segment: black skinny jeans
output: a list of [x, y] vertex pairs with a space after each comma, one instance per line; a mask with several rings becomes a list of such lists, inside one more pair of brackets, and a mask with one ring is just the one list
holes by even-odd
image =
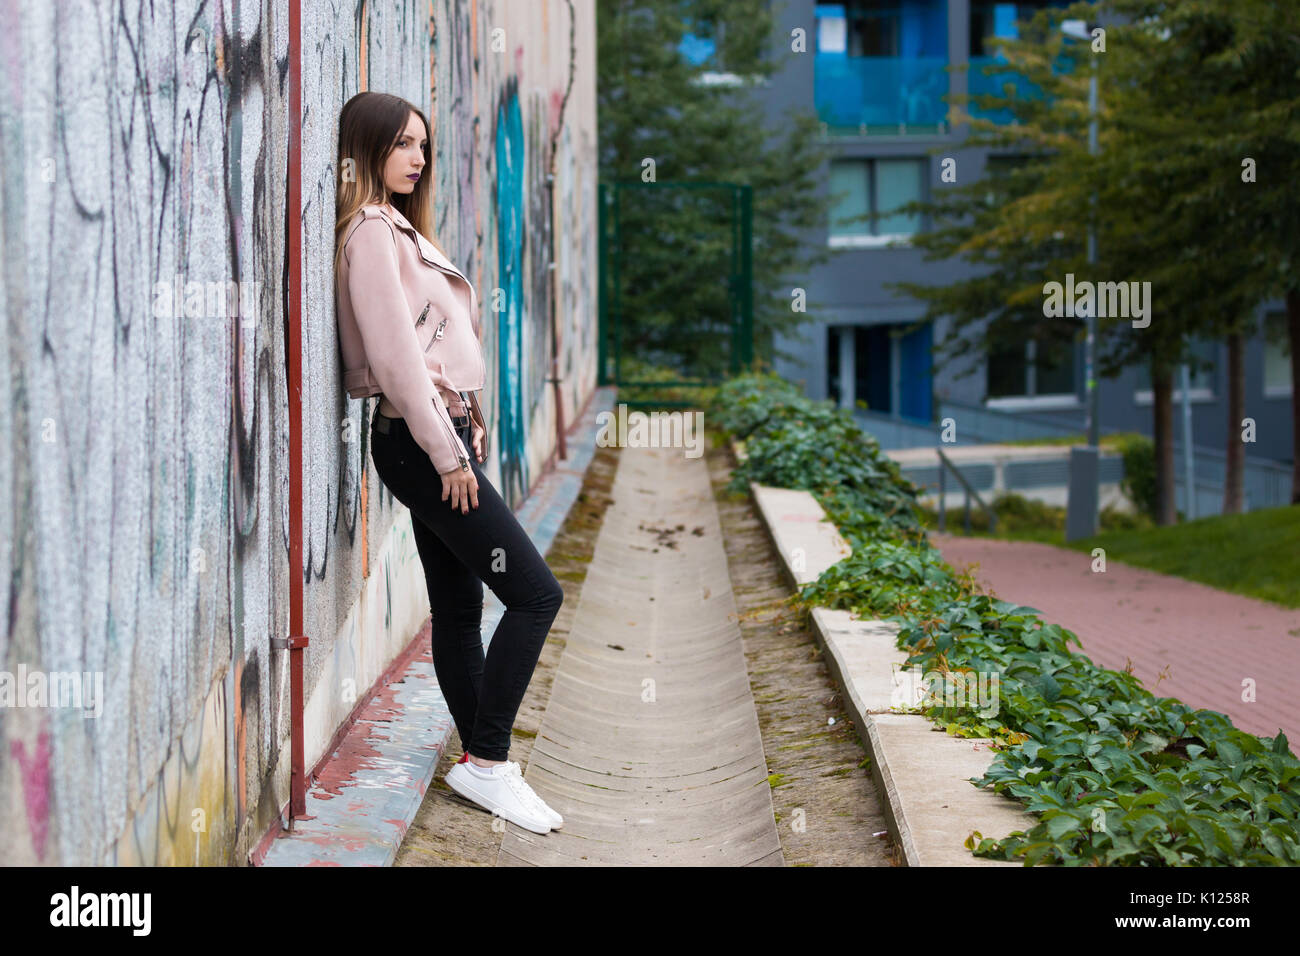
[[[507, 760], [512, 727], [551, 625], [563, 601], [563, 589], [513, 513], [474, 461], [470, 424], [456, 429], [471, 456], [471, 465], [478, 484], [478, 506], [463, 514], [442, 497], [442, 479], [425, 451], [414, 440], [402, 418], [390, 419], [387, 435], [376, 430], [373, 423], [381, 417], [376, 409], [371, 428], [371, 451], [377, 474], [396, 499], [411, 510], [415, 541], [426, 577], [432, 620], [432, 653], [436, 675], [466, 751], [483, 760]], [[485, 581], [506, 607], [484, 655], [481, 633], [483, 587]]]

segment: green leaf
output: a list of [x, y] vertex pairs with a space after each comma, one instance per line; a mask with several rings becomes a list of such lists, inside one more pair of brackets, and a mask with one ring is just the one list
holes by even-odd
[[1222, 759], [1230, 766], [1236, 765], [1242, 761], [1243, 757], [1241, 750], [1234, 744], [1226, 740], [1220, 740], [1216, 746], [1218, 756]]
[[1053, 840], [1058, 840], [1067, 833], [1074, 832], [1080, 828], [1082, 822], [1077, 818], [1069, 814], [1063, 813], [1050, 819], [1046, 825], [1048, 834]]

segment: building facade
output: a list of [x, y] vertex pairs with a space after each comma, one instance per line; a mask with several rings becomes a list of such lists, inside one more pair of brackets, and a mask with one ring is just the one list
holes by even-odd
[[[874, 412], [922, 422], [938, 421], [940, 410], [978, 409], [1082, 431], [1085, 418], [1082, 342], [1067, 347], [1061, 356], [1036, 355], [1033, 344], [968, 365], [953, 363], [932, 370], [930, 347], [947, 333], [943, 320], [900, 334], [925, 314], [925, 303], [886, 288], [889, 282], [939, 283], [969, 277], [973, 268], [964, 262], [925, 263], [921, 249], [907, 246], [907, 237], [930, 226], [921, 217], [891, 212], [910, 200], [927, 199], [941, 186], [941, 164], [946, 156], [956, 157], [962, 180], [1017, 161], [1017, 157], [963, 146], [964, 127], [953, 128], [943, 95], [988, 92], [1006, 80], [985, 78], [977, 68], [991, 57], [990, 38], [1016, 35], [1017, 25], [1049, 2], [1004, 3], [985, 0], [787, 0], [773, 5], [777, 48], [788, 49], [795, 30], [805, 30], [807, 53], [784, 56], [782, 69], [759, 94], [773, 118], [790, 108], [815, 109], [836, 155], [826, 171], [823, 188], [838, 196], [824, 229], [808, 237], [837, 251], [807, 277], [809, 298], [822, 306], [797, 338], [779, 338], [777, 346], [795, 357], [776, 363], [779, 374], [804, 384], [809, 397], [834, 399], [848, 409], [861, 399]], [[1255, 422], [1255, 443], [1247, 447], [1247, 457], [1284, 463], [1292, 458], [1290, 361], [1281, 332], [1282, 301], [1260, 302], [1257, 332], [1245, 342], [1245, 415]], [[1228, 436], [1226, 344], [1206, 341], [1196, 348], [1203, 364], [1193, 370], [1190, 393], [1195, 447], [1221, 450]], [[1146, 368], [1132, 367], [1099, 383], [1100, 430], [1152, 433], [1152, 399]]]

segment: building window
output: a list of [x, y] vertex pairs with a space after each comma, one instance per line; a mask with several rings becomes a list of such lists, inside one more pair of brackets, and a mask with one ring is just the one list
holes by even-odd
[[814, 12], [818, 22], [818, 52], [843, 53], [850, 57], [910, 57], [947, 56], [947, 13], [945, 0], [845, 0], [841, 3], [818, 3]]
[[1017, 347], [997, 349], [989, 353], [986, 369], [987, 378], [986, 393], [989, 398], [999, 398], [1029, 395], [1027, 368], [1027, 347], [1022, 345]]
[[[1042, 8], [1069, 6], [1069, 0], [1034, 0], [1030, 2], [1010, 3], [993, 0], [971, 0], [970, 9], [968, 92], [972, 98], [967, 107], [971, 116], [1002, 124], [1017, 122], [1017, 117], [1012, 109], [985, 109], [976, 105], [975, 98], [981, 96], [1005, 97], [1005, 85], [1012, 84], [1015, 99], [1037, 100], [1044, 92], [1020, 73], [1004, 69], [995, 70], [991, 75], [985, 74], [985, 67], [997, 64], [1006, 65], [1006, 57], [989, 42], [998, 39], [1014, 40], [1020, 38], [1022, 30]], [[1060, 66], [1054, 65], [1054, 69], [1069, 70], [1068, 61], [1057, 58]]]
[[[1191, 402], [1209, 402], [1214, 400], [1214, 384], [1218, 369], [1218, 342], [1194, 341], [1192, 345], [1188, 373], [1192, 386]], [[1141, 405], [1151, 405], [1152, 400], [1151, 379], [1151, 365], [1144, 363], [1138, 366], [1138, 388], [1133, 398]], [[1174, 371], [1174, 402], [1180, 402], [1183, 398], [1183, 374], [1175, 364]]]
[[817, 20], [817, 53], [847, 55], [847, 20], [842, 16], [823, 15], [819, 13]]
[[1053, 344], [1041, 343], [1031, 339], [1021, 345], [1009, 346], [990, 352], [986, 367], [987, 381], [986, 388], [987, 404], [1011, 406], [1025, 404], [1047, 407], [1068, 407], [1078, 404], [1075, 345], [1073, 339]]
[[1290, 397], [1293, 387], [1290, 350], [1286, 330], [1286, 314], [1282, 312], [1269, 312], [1265, 318], [1263, 395], [1267, 398]]
[[[1219, 343], [1212, 341], [1194, 341], [1191, 346], [1189, 376], [1191, 388], [1189, 400], [1195, 402], [1214, 401], [1219, 348]], [[1149, 364], [1145, 363], [1137, 367], [1137, 385], [1134, 398], [1136, 403], [1142, 405], [1153, 404], [1153, 398]], [[1181, 372], [1176, 366], [1173, 371], [1172, 388], [1173, 401], [1182, 401]]]
[[858, 0], [858, 3], [846, 3], [847, 25], [847, 52], [849, 56], [899, 56], [899, 29], [901, 17], [901, 3], [888, 0]]
[[1028, 2], [1007, 3], [994, 0], [970, 0], [970, 37], [969, 54], [973, 57], [991, 56], [994, 52], [992, 46], [987, 41], [996, 38], [1018, 39], [1019, 31], [1017, 23], [1031, 20], [1037, 11], [1049, 6], [1068, 6], [1067, 0], [1032, 0]]
[[881, 240], [904, 238], [921, 230], [920, 214], [898, 212], [904, 204], [923, 199], [926, 160], [873, 158], [832, 160], [831, 165], [830, 186], [833, 197], [830, 231], [832, 244], [843, 245], [879, 244]]

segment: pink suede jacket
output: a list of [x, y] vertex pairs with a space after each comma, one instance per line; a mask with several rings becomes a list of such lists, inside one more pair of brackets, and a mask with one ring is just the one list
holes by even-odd
[[485, 386], [485, 365], [479, 335], [477, 300], [472, 284], [394, 208], [375, 204], [364, 206], [347, 228], [337, 282], [337, 321], [345, 389], [352, 399], [381, 393], [398, 409], [415, 441], [426, 451], [439, 474], [468, 467], [469, 453], [451, 423], [451, 415], [470, 415], [483, 427], [477, 408], [469, 408], [457, 392], [479, 390]]

